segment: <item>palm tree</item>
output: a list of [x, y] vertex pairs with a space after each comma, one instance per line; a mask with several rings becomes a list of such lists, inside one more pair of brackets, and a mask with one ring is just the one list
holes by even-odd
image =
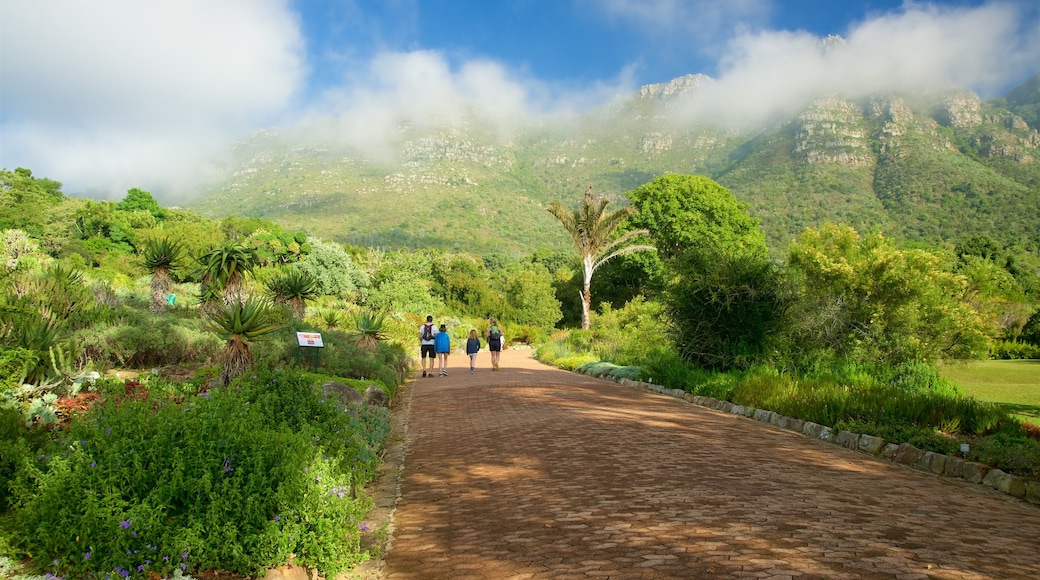
[[653, 250], [652, 246], [638, 244], [626, 245], [638, 236], [649, 233], [644, 229], [630, 231], [611, 241], [610, 239], [624, 220], [636, 210], [630, 206], [607, 213], [606, 208], [610, 201], [602, 197], [593, 199], [592, 184], [586, 190], [582, 205], [572, 212], [568, 211], [557, 201], [550, 202], [547, 209], [563, 225], [574, 241], [582, 258], [584, 279], [583, 290], [579, 292], [582, 303], [582, 329], [588, 329], [590, 322], [591, 294], [591, 282], [593, 274], [598, 267], [614, 257], [638, 251]]
[[243, 290], [244, 276], [253, 270], [256, 260], [254, 251], [246, 246], [232, 243], [228, 243], [211, 250], [198, 258], [202, 268], [196, 273], [201, 279], [200, 295], [204, 304], [209, 304], [219, 297], [227, 307], [235, 303], [243, 303]]
[[271, 304], [265, 300], [250, 297], [243, 302], [234, 302], [230, 305], [222, 304], [214, 305], [207, 318], [207, 329], [217, 333], [226, 343], [222, 355], [221, 384], [226, 385], [246, 371], [254, 363], [250, 344], [270, 333], [280, 329], [281, 325], [274, 321]]
[[143, 253], [144, 265], [152, 275], [151, 286], [151, 311], [158, 313], [163, 312], [167, 304], [166, 299], [172, 284], [170, 274], [175, 264], [182, 254], [182, 247], [179, 243], [172, 241], [168, 238], [148, 242]]
[[292, 313], [293, 319], [302, 320], [306, 311], [306, 301], [316, 299], [318, 294], [316, 281], [308, 274], [296, 269], [291, 269], [275, 277], [265, 284], [273, 298], [275, 305], [288, 304]]

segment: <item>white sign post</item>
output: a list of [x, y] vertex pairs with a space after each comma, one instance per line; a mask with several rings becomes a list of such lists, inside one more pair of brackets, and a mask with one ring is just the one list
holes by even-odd
[[295, 360], [298, 364], [302, 358], [309, 358], [313, 359], [313, 371], [317, 372], [320, 351], [324, 346], [321, 333], [305, 332], [297, 332], [298, 350]]

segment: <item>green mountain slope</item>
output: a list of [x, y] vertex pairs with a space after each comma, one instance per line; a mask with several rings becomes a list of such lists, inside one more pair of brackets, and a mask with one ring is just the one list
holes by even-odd
[[[801, 111], [762, 130], [712, 128], [682, 123], [676, 113], [683, 99], [695, 94], [705, 77], [689, 76], [644, 88], [638, 93], [582, 116], [525, 126], [506, 137], [476, 120], [424, 129], [403, 126], [394, 159], [377, 161], [332, 143], [302, 139], [289, 132], [268, 131], [240, 143], [235, 150], [235, 172], [224, 184], [192, 205], [198, 212], [214, 217], [234, 214], [264, 217], [323, 238], [369, 246], [442, 248], [486, 252], [529, 253], [540, 247], [567, 249], [569, 240], [544, 208], [549, 199], [577, 200], [587, 185], [623, 204], [625, 192], [664, 173], [699, 173], [713, 177], [750, 205], [774, 247], [782, 248], [803, 229], [829, 220], [849, 223], [862, 231], [877, 230], [909, 239], [937, 242], [981, 233], [999, 241], [1040, 239], [1040, 133], [1010, 109], [1007, 97], [985, 103], [969, 91], [949, 91], [927, 95], [877, 95], [858, 100], [830, 94], [810, 101]], [[1026, 89], [1011, 91], [1017, 109], [1028, 111], [1037, 93]]]

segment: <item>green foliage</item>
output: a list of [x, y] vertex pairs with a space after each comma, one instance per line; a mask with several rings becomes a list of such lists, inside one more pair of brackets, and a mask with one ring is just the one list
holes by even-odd
[[1040, 359], [1040, 346], [1033, 344], [1016, 341], [994, 341], [990, 345], [989, 357], [992, 359], [1005, 360], [1028, 359]]
[[804, 290], [793, 312], [792, 337], [788, 347], [792, 352], [827, 351], [864, 360], [895, 364], [906, 361], [945, 358], [970, 358], [979, 356], [987, 343], [983, 325], [977, 313], [965, 304], [965, 285], [963, 279], [946, 270], [940, 257], [922, 250], [899, 250], [883, 236], [873, 234], [863, 238], [850, 227], [829, 225], [819, 230], [807, 230], [791, 248], [790, 265], [804, 277]]
[[697, 248], [689, 250], [675, 260], [677, 274], [665, 292], [673, 340], [681, 356], [695, 365], [722, 370], [746, 368], [763, 361], [775, 336], [779, 331], [791, 297], [784, 278], [784, 272], [762, 255], [719, 252]]
[[403, 270], [385, 274], [368, 296], [367, 305], [374, 310], [390, 312], [397, 312], [428, 313], [441, 312], [444, 308], [443, 302], [431, 295], [429, 279], [409, 270]]
[[670, 260], [695, 247], [703, 251], [726, 252], [755, 255], [766, 252], [765, 236], [759, 228], [759, 221], [749, 215], [750, 206], [737, 200], [728, 190], [709, 178], [701, 175], [663, 175], [627, 193], [636, 211], [629, 220], [631, 227], [647, 230], [662, 260]]
[[177, 242], [167, 237], [152, 241], [146, 242], [142, 257], [144, 267], [154, 274], [159, 269], [172, 270], [180, 258], [183, 252], [182, 246]]
[[181, 245], [167, 237], [146, 242], [142, 257], [144, 266], [152, 274], [151, 291], [152, 310], [156, 312], [163, 312], [167, 306], [166, 299], [172, 284], [171, 274], [180, 259], [183, 252]]
[[42, 425], [26, 427], [22, 414], [19, 409], [10, 406], [0, 405], [0, 512], [6, 512], [11, 506], [11, 484], [18, 470], [33, 463], [38, 452], [42, 451], [48, 440], [48, 432]]
[[204, 328], [204, 322], [196, 317], [182, 318], [165, 317], [140, 311], [130, 311], [122, 314], [118, 323], [100, 323], [76, 332], [74, 336], [80, 346], [84, 358], [101, 367], [150, 368], [172, 365], [193, 365], [219, 360], [223, 340]]
[[65, 196], [60, 192], [61, 184], [45, 178], [34, 178], [30, 170], [19, 168], [14, 171], [0, 170], [0, 230], [20, 229], [33, 236], [39, 236], [44, 233], [48, 222], [48, 210], [61, 203]]
[[367, 274], [355, 264], [353, 260], [340, 244], [320, 242], [314, 244], [309, 254], [298, 263], [299, 270], [308, 275], [315, 281], [316, 290], [319, 294], [355, 300], [364, 297], [370, 282]]
[[226, 341], [222, 357], [221, 383], [225, 385], [245, 372], [253, 363], [251, 343], [265, 337], [283, 326], [274, 319], [270, 303], [264, 300], [250, 297], [244, 303], [234, 302], [229, 305], [219, 305], [212, 309], [207, 318], [207, 328]]
[[159, 220], [165, 219], [165, 211], [158, 203], [149, 192], [136, 188], [132, 188], [127, 191], [125, 198], [114, 206], [117, 210], [129, 212], [138, 211], [143, 211], [147, 212]]
[[154, 573], [166, 576], [180, 567], [189, 573], [218, 568], [241, 574], [256, 574], [265, 568], [285, 564], [293, 553], [298, 564], [315, 567], [328, 578], [363, 560], [358, 522], [372, 504], [359, 489], [374, 474], [390, 418], [383, 409], [339, 408], [302, 376], [288, 371], [262, 372], [231, 387], [175, 404], [163, 398], [128, 399], [117, 405], [112, 399], [73, 423], [68, 433], [35, 465], [24, 462], [13, 490], [12, 517], [18, 531], [17, 546], [57, 573], [76, 577], [117, 575], [121, 569], [138, 578]]
[[307, 301], [316, 299], [319, 294], [317, 282], [313, 277], [305, 272], [295, 268], [291, 268], [276, 275], [265, 283], [267, 290], [276, 305], [283, 304], [288, 304], [296, 320], [302, 320], [305, 314]]
[[355, 326], [355, 331], [351, 336], [354, 341], [359, 347], [371, 349], [376, 347], [379, 343], [387, 338], [383, 331], [386, 317], [385, 313], [377, 315], [370, 313], [363, 313], [356, 316], [354, 320]]
[[386, 386], [388, 393], [392, 395], [405, 376], [405, 372], [411, 363], [409, 356], [400, 346], [383, 341], [376, 344], [375, 348], [361, 347], [348, 337], [347, 333], [337, 331], [323, 336], [326, 345], [321, 355], [321, 367], [329, 374], [347, 378], [375, 380]]
[[[612, 361], [621, 365], [635, 365], [646, 359], [649, 352], [657, 348], [673, 346], [672, 337], [662, 304], [655, 301], [646, 301], [641, 297], [637, 297], [620, 308], [615, 310], [606, 304], [601, 305], [601, 312], [592, 319], [591, 329], [592, 348], [599, 359]], [[581, 335], [573, 335], [577, 341]]]
[[211, 249], [197, 258], [200, 268], [196, 275], [201, 284], [200, 293], [206, 298], [205, 302], [212, 302], [218, 296], [222, 297], [225, 305], [242, 301], [244, 277], [251, 272], [255, 266], [255, 255], [251, 248], [238, 244], [228, 243]]
[[583, 329], [589, 328], [591, 312], [591, 284], [594, 273], [601, 265], [616, 257], [641, 251], [652, 250], [650, 245], [636, 243], [646, 230], [631, 230], [617, 235], [619, 228], [623, 222], [634, 210], [631, 206], [609, 212], [605, 210], [611, 201], [601, 196], [597, 199], [592, 196], [592, 184], [588, 186], [582, 203], [576, 210], [568, 211], [557, 201], [549, 202], [547, 209], [560, 223], [573, 240], [582, 263], [583, 279], [583, 286], [580, 294], [582, 305], [581, 325]]

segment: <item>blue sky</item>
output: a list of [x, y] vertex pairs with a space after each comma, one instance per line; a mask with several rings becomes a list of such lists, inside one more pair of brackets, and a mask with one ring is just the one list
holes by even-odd
[[[458, 118], [471, 110], [506, 129], [525, 118], [580, 112], [649, 83], [660, 83], [685, 74], [702, 73], [714, 78], [688, 116], [693, 121], [736, 118], [754, 120], [795, 109], [814, 93], [837, 92], [853, 97], [876, 91], [962, 86], [993, 97], [1040, 71], [1040, 3], [1035, 0], [937, 0], [928, 2], [881, 0], [169, 0], [0, 0], [0, 168], [24, 167], [64, 183], [66, 192], [118, 200], [129, 187], [141, 187], [168, 201], [193, 196], [223, 175], [222, 161], [230, 143], [254, 131], [274, 127], [308, 138], [332, 139], [363, 152], [390, 150], [399, 124]], [[818, 41], [830, 34], [842, 35], [848, 44], [839, 51], [823, 54]]]

